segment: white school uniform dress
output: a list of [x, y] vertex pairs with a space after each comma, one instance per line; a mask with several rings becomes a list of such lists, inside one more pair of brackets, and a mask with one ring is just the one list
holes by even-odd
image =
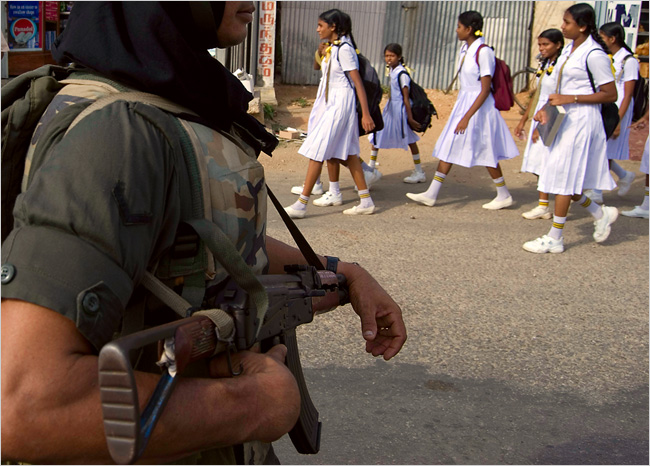
[[[600, 104], [571, 103], [563, 106], [567, 113], [551, 146], [548, 158], [542, 169], [538, 183], [538, 191], [548, 193], [567, 195], [579, 194], [588, 189], [613, 190], [616, 186], [609, 170], [606, 149], [606, 137], [600, 110]], [[556, 65], [558, 68], [559, 94], [568, 95], [588, 95], [593, 93], [586, 69], [586, 56], [592, 50], [597, 50], [589, 55], [589, 68], [592, 74], [596, 88], [614, 80], [609, 57], [592, 38], [588, 37], [572, 54], [573, 42], [565, 47]]]
[[[625, 48], [621, 48], [613, 57], [613, 63], [615, 70], [615, 80], [618, 96], [616, 104], [619, 108], [623, 100], [625, 83], [630, 81], [634, 81], [638, 78], [639, 66], [637, 59], [632, 56], [623, 63], [623, 59], [627, 56], [632, 55]], [[620, 127], [620, 135], [616, 138], [610, 138], [607, 142], [607, 155], [610, 160], [629, 160], [629, 145], [630, 125], [632, 122], [634, 99], [633, 97], [626, 112], [621, 120]]]
[[642, 158], [640, 166], [640, 171], [646, 174], [649, 174], [649, 160], [650, 154], [649, 156], [650, 145], [649, 147], [650, 141], [650, 137], [645, 140], [646, 141]]
[[[543, 165], [549, 154], [549, 148], [543, 142], [541, 138], [538, 138], [537, 142], [533, 143], [532, 140], [533, 131], [537, 128], [538, 122], [533, 120], [529, 131], [527, 143], [523, 157], [521, 171], [531, 173], [538, 175], [541, 173]], [[534, 110], [533, 116], [547, 103], [549, 95], [555, 92], [556, 80], [559, 68], [553, 65], [550, 76], [547, 71], [551, 64], [547, 63], [546, 67], [542, 70], [543, 74], [536, 79], [540, 90], [539, 99]]]
[[512, 136], [500, 112], [495, 107], [494, 99], [491, 93], [470, 120], [467, 128], [463, 134], [454, 134], [455, 128], [481, 92], [480, 76], [494, 76], [495, 64], [495, 55], [491, 48], [483, 47], [478, 56], [479, 66], [476, 62], [476, 53], [479, 46], [485, 42], [479, 37], [468, 47], [466, 43], [461, 47], [459, 59], [460, 65], [459, 77], [460, 89], [457, 100], [447, 122], [436, 144], [432, 156], [449, 163], [468, 167], [477, 166], [496, 167], [499, 161], [516, 157], [519, 153]]
[[357, 119], [355, 90], [352, 83], [344, 72], [359, 68], [358, 58], [354, 47], [347, 36], [340, 37], [341, 45], [332, 45], [329, 60], [324, 56], [321, 66], [322, 75], [314, 105], [308, 123], [308, 135], [298, 152], [310, 159], [320, 162], [334, 158], [346, 161], [349, 155], [356, 155], [360, 154], [358, 123]]
[[390, 97], [383, 111], [384, 128], [379, 132], [370, 134], [368, 138], [371, 144], [380, 149], [390, 149], [397, 148], [407, 150], [409, 144], [416, 143], [420, 139], [411, 129], [408, 124], [408, 120], [402, 92], [403, 87], [410, 87], [411, 80], [404, 66], [400, 64], [390, 71]]

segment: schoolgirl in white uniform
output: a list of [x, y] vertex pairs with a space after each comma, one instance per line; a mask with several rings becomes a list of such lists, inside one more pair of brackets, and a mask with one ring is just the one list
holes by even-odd
[[[617, 94], [607, 48], [598, 34], [595, 22], [595, 12], [589, 4], [581, 3], [572, 6], [564, 13], [562, 31], [565, 37], [573, 41], [565, 47], [558, 62], [557, 91], [548, 97], [548, 104], [565, 106], [566, 115], [550, 148], [547, 160], [539, 176], [538, 191], [556, 194], [553, 224], [548, 234], [522, 245], [525, 250], [535, 253], [560, 253], [564, 251], [563, 230], [571, 200], [578, 202], [595, 217], [593, 239], [600, 243], [608, 237], [613, 223], [619, 214], [615, 207], [600, 206], [582, 194], [583, 189], [612, 189], [616, 186], [609, 172], [606, 151], [606, 137], [600, 112], [601, 103], [615, 102]], [[533, 118], [543, 124], [547, 121], [545, 110], [540, 110]], [[593, 92], [587, 72], [587, 65], [592, 74], [597, 91]]]
[[[623, 169], [615, 160], [629, 160], [629, 138], [633, 112], [634, 102], [633, 98], [636, 81], [639, 75], [639, 64], [633, 53], [624, 42], [625, 32], [623, 28], [619, 23], [612, 22], [601, 25], [600, 36], [607, 45], [613, 55], [612, 60], [615, 73], [615, 80], [618, 96], [616, 103], [619, 109], [620, 121], [614, 132], [607, 142], [607, 153], [610, 169], [618, 176], [618, 195], [623, 196], [627, 194], [635, 177], [635, 173]], [[595, 202], [602, 203], [603, 198], [601, 189], [585, 193]]]
[[480, 46], [484, 44], [482, 37], [483, 19], [479, 12], [468, 11], [459, 15], [456, 32], [459, 40], [467, 42], [461, 47], [459, 71], [460, 92], [450, 116], [437, 142], [432, 155], [439, 159], [437, 170], [429, 189], [423, 193], [407, 193], [407, 197], [424, 205], [431, 206], [435, 204], [440, 188], [454, 163], [468, 168], [477, 165], [486, 167], [496, 186], [497, 194], [496, 198], [481, 207], [490, 210], [496, 210], [511, 206], [513, 200], [505, 184], [499, 161], [517, 156], [519, 152], [504, 120], [495, 106], [494, 99], [491, 93], [491, 83], [495, 68], [495, 56], [492, 48], [484, 47], [478, 52]]
[[[642, 204], [634, 207], [632, 210], [626, 211], [622, 211], [621, 214], [628, 217], [635, 217], [648, 219], [650, 215], [649, 186], [650, 176], [649, 164], [650, 138], [647, 138], [645, 145], [640, 167], [640, 171], [646, 174], [645, 179], [645, 187], [644, 198]], [[631, 126], [634, 128], [638, 128], [640, 129], [648, 125], [649, 119], [649, 114], [647, 110], [645, 115]]]
[[372, 149], [369, 166], [374, 169], [379, 149], [391, 149], [396, 148], [406, 150], [410, 148], [414, 164], [413, 173], [402, 180], [406, 183], [418, 183], [426, 181], [426, 176], [421, 167], [419, 151], [417, 144], [420, 138], [411, 128], [420, 129], [420, 125], [413, 118], [409, 96], [411, 79], [405, 67], [401, 44], [391, 43], [384, 48], [384, 56], [390, 79], [390, 97], [382, 113], [384, 123], [384, 127], [381, 131], [371, 134], [368, 138], [372, 145]]
[[[525, 137], [524, 128], [527, 121], [531, 118], [547, 103], [548, 97], [555, 89], [555, 83], [559, 69], [555, 66], [564, 46], [564, 39], [561, 31], [557, 29], [549, 29], [542, 32], [538, 38], [539, 51], [542, 58], [536, 79], [537, 89], [534, 96], [515, 130], [515, 135], [521, 139]], [[541, 172], [542, 166], [548, 155], [548, 147], [544, 144], [536, 130], [537, 122], [533, 122], [529, 130], [526, 148], [523, 157], [521, 171], [537, 175]], [[552, 213], [549, 209], [549, 197], [548, 193], [539, 192], [539, 198], [538, 205], [533, 209], [523, 213], [522, 216], [527, 219], [551, 219]]]
[[321, 198], [314, 201], [314, 205], [321, 206], [342, 205], [342, 197], [339, 187], [339, 161], [347, 161], [347, 165], [358, 189], [360, 204], [342, 213], [352, 215], [365, 215], [372, 214], [375, 208], [365, 181], [359, 157], [359, 132], [357, 120], [355, 92], [362, 107], [362, 126], [367, 131], [374, 129], [374, 123], [370, 115], [366, 95], [359, 72], [359, 64], [351, 31], [351, 21], [348, 15], [336, 9], [323, 12], [319, 17], [317, 31], [321, 40], [327, 40], [331, 45], [327, 48], [321, 64], [322, 75], [316, 99], [308, 123], [308, 135], [298, 152], [310, 159], [302, 193], [297, 201], [285, 209], [292, 218], [304, 218], [310, 194], [321, 173], [323, 161], [328, 161], [329, 189]]

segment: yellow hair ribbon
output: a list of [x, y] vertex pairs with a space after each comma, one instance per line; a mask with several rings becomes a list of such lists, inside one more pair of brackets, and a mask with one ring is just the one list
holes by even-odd
[[390, 74], [390, 67], [387, 63], [385, 66], [385, 75], [387, 78]]
[[475, 31], [474, 35], [478, 37], [482, 37], [483, 36], [483, 32], [479, 30]]
[[616, 74], [616, 69], [615, 69], [613, 56], [612, 54], [608, 54], [608, 56], [610, 59], [610, 65], [612, 73], [612, 74], [615, 78]]
[[329, 61], [329, 59], [331, 54], [332, 46], [337, 45], [335, 46], [339, 46], [341, 43], [341, 41], [339, 40], [335, 40], [330, 44], [326, 50], [326, 54], [325, 61]]
[[403, 65], [406, 70], [410, 76], [413, 76], [413, 74], [415, 70], [408, 67], [409, 66]]

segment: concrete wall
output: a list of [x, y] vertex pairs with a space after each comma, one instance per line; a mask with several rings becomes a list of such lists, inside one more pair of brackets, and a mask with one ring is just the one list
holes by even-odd
[[537, 68], [538, 63], [536, 59], [539, 52], [537, 42], [537, 38], [542, 31], [552, 28], [560, 29], [564, 12], [568, 8], [576, 3], [575, 1], [534, 1], [534, 16], [531, 34], [530, 66]]

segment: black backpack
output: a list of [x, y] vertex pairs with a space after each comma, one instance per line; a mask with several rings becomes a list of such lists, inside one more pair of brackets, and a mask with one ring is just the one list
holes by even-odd
[[[377, 73], [367, 58], [362, 54], [357, 52], [359, 63], [359, 71], [364, 87], [366, 94], [371, 117], [375, 125], [373, 132], [381, 131], [384, 126], [380, 105], [383, 93], [380, 81]], [[362, 125], [362, 109], [357, 97], [357, 115], [359, 131], [360, 136], [367, 134]], [[347, 44], [353, 46], [348, 42], [342, 42], [339, 46]], [[352, 83], [348, 76], [348, 80], [352, 87]]]
[[[634, 100], [632, 119], [634, 123], [644, 116], [648, 108], [648, 96], [649, 90], [648, 81], [641, 76], [639, 72], [635, 85], [633, 96]], [[623, 58], [623, 67], [628, 59], [634, 56], [631, 54]]]
[[[412, 102], [411, 108], [413, 119], [420, 124], [420, 128], [419, 132], [425, 133], [426, 130], [431, 127], [431, 121], [434, 114], [438, 119], [438, 114], [433, 104], [432, 104], [423, 88], [416, 83], [411, 78], [409, 92], [409, 97]], [[401, 71], [398, 76], [398, 83], [402, 74], [411, 75], [406, 71]]]

